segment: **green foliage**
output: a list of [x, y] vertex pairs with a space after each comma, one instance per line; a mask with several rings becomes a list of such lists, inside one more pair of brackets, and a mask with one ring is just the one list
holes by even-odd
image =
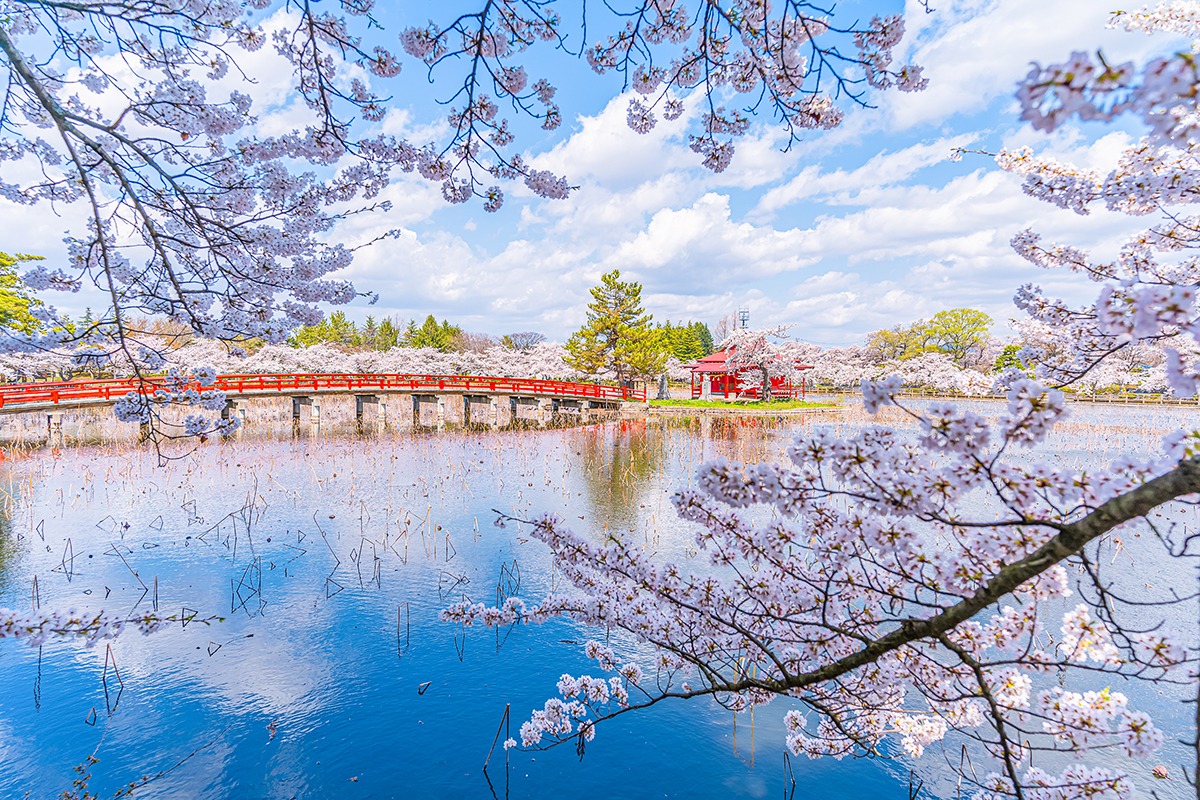
[[943, 353], [950, 356], [960, 367], [976, 366], [987, 347], [992, 319], [985, 312], [969, 308], [956, 308], [939, 312], [928, 320], [920, 320], [908, 326], [898, 326], [873, 332], [868, 338], [867, 347], [886, 359], [908, 359], [931, 353]]
[[369, 314], [365, 320], [362, 328], [358, 333], [358, 342], [361, 347], [372, 350], [377, 349], [377, 343], [379, 332], [379, 327], [374, 317]]
[[993, 372], [1002, 372], [1007, 369], [1012, 368], [1023, 370], [1027, 369], [1021, 362], [1018, 355], [1023, 346], [1020, 344], [1010, 344], [1005, 346], [994, 362], [993, 367]]
[[910, 326], [894, 326], [888, 329], [878, 330], [868, 335], [867, 347], [882, 359], [891, 360], [911, 358], [925, 353], [925, 340], [920, 336], [922, 323], [918, 322]]
[[670, 355], [685, 363], [691, 362], [710, 354], [713, 346], [713, 337], [707, 326], [700, 322], [692, 322], [678, 326], [669, 321], [656, 327], [663, 349]]
[[32, 297], [16, 269], [18, 264], [44, 260], [45, 257], [27, 254], [10, 254], [0, 251], [0, 328], [20, 331], [24, 333], [32, 333], [41, 327], [42, 323], [31, 314], [30, 309], [42, 305], [41, 301]]
[[673, 399], [669, 400], [650, 400], [649, 405], [653, 407], [675, 407], [709, 409], [757, 410], [772, 411], [799, 409], [821, 409], [838, 407], [837, 403], [800, 401], [801, 400], [734, 401], [689, 399]]
[[356, 346], [358, 337], [357, 327], [353, 321], [349, 320], [343, 311], [334, 311], [319, 323], [315, 325], [302, 327], [293, 332], [288, 342], [297, 347], [306, 347], [322, 343], [340, 344], [346, 346]]
[[938, 312], [929, 322], [927, 328], [929, 343], [934, 352], [946, 353], [961, 367], [969, 367], [978, 363], [987, 347], [989, 333], [993, 320], [989, 315], [976, 309], [966, 308], [957, 308]]
[[650, 326], [652, 318], [641, 305], [641, 284], [634, 282], [621, 282], [618, 269], [602, 275], [601, 284], [590, 290], [594, 301], [588, 305], [587, 323], [566, 342], [568, 364], [579, 371], [590, 374], [612, 373], [621, 384], [630, 379], [648, 379], [662, 370], [666, 357], [658, 330]]
[[410, 322], [400, 342], [401, 346], [414, 348], [429, 347], [444, 352], [448, 352], [454, 349], [455, 339], [463, 332], [461, 327], [453, 325], [446, 321], [439, 323], [431, 313], [420, 327], [416, 326], [415, 321]]
[[[361, 329], [341, 311], [334, 311], [324, 320], [316, 325], [303, 327], [295, 330], [289, 338], [289, 344], [296, 347], [305, 347], [323, 343], [335, 344], [349, 348], [384, 351], [401, 345], [400, 329], [392, 318], [386, 318], [379, 322], [372, 316], [367, 316]], [[450, 326], [454, 330], [458, 330], [454, 326]]]
[[383, 351], [399, 346], [400, 333], [397, 327], [389, 317], [384, 319], [379, 325], [379, 329], [375, 341], [375, 349]]

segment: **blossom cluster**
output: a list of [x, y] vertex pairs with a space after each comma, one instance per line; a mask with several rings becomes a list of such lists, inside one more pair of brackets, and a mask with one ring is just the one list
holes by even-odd
[[128, 629], [133, 629], [149, 635], [163, 628], [170, 620], [150, 612], [127, 618], [104, 612], [83, 612], [72, 609], [64, 612], [22, 611], [11, 609], [0, 609], [0, 638], [24, 639], [30, 646], [36, 647], [53, 638], [81, 638], [89, 648], [103, 640], [115, 638]]
[[[658, 653], [653, 664], [626, 662], [611, 648], [592, 641], [585, 650], [611, 678], [564, 675], [553, 698], [521, 727], [524, 746], [594, 735], [597, 723], [633, 702], [614, 687], [636, 685], [648, 698], [705, 694], [739, 713], [786, 695], [801, 707], [787, 712], [787, 744], [793, 753], [817, 757], [872, 751], [890, 736], [916, 758], [957, 730], [971, 730], [997, 758], [1014, 769], [1032, 749], [1119, 747], [1132, 756], [1147, 756], [1162, 744], [1162, 733], [1120, 693], [1044, 687], [1038, 676], [1055, 669], [1066, 675], [1077, 665], [1114, 675], [1173, 672], [1196, 660], [1176, 632], [1114, 636], [1112, 614], [1096, 618], [1087, 604], [1054, 612], [1075, 590], [1063, 563], [1044, 562], [1039, 555], [1060, 532], [1107, 502], [1176, 468], [1189, 451], [1173, 439], [1162, 454], [1140, 461], [1120, 459], [1106, 470], [1079, 472], [1036, 462], [1016, 452], [1035, 448], [1065, 415], [1062, 394], [1024, 377], [1007, 388], [1007, 410], [995, 421], [947, 403], [911, 409], [897, 399], [898, 381], [864, 385], [865, 402], [912, 418], [913, 434], [874, 424], [845, 435], [819, 429], [792, 444], [785, 464], [734, 465], [720, 459], [700, 467], [693, 488], [676, 493], [675, 509], [691, 526], [703, 563], [661, 562], [635, 543], [611, 535], [600, 541], [577, 535], [552, 514], [533, 520], [532, 535], [547, 544], [575, 593], [553, 594], [534, 604], [495, 608], [463, 602], [448, 609], [446, 619], [496, 625], [566, 616], [583, 623], [628, 632]], [[1087, 779], [1074, 785], [1039, 771], [1022, 777], [1023, 784], [1073, 799], [1129, 782], [1122, 773], [1102, 771], [1071, 773]], [[901, 636], [908, 625], [937, 624], [938, 610], [978, 602], [979, 612], [923, 635]], [[1014, 564], [1026, 569], [1027, 579], [1007, 590], [994, 588]], [[860, 659], [863, 648], [879, 647], [870, 659]], [[1021, 744], [1005, 736], [1021, 730]]]
[[[1042, 377], [1063, 381], [1083, 379], [1111, 354], [1146, 343], [1165, 343], [1165, 367], [1156, 376], [1174, 395], [1194, 395], [1200, 327], [1195, 287], [1200, 284], [1200, 262], [1184, 252], [1199, 245], [1194, 221], [1183, 209], [1200, 200], [1200, 162], [1197, 149], [1200, 119], [1196, 106], [1200, 79], [1193, 54], [1187, 52], [1150, 60], [1140, 69], [1132, 64], [1111, 65], [1099, 55], [1074, 53], [1066, 63], [1034, 67], [1017, 93], [1025, 117], [1036, 127], [1051, 131], [1071, 118], [1112, 119], [1124, 113], [1139, 116], [1149, 129], [1146, 137], [1126, 147], [1109, 172], [1080, 168], [1032, 153], [1028, 148], [996, 155], [998, 166], [1023, 178], [1023, 189], [1033, 197], [1083, 214], [1095, 203], [1129, 215], [1162, 214], [1162, 222], [1127, 239], [1116, 258], [1102, 260], [1069, 245], [1043, 244], [1039, 235], [1027, 230], [1012, 239], [1016, 251], [1033, 263], [1049, 269], [1069, 269], [1101, 284], [1095, 304], [1079, 309], [1045, 297], [1037, 287], [1023, 287], [1015, 302], [1036, 321], [1057, 332], [1057, 340], [1044, 349], [1054, 355], [1038, 366]], [[1111, 25], [1129, 30], [1196, 34], [1200, 8], [1195, 2], [1171, 2], [1133, 12], [1117, 12]]]
[[[861, 83], [876, 90], [920, 91], [927, 85], [918, 65], [893, 66], [894, 53], [904, 33], [903, 17], [874, 18], [867, 26], [839, 30], [828, 17], [815, 14], [803, 4], [735, 0], [706, 4], [697, 13], [676, 0], [646, 0], [636, 12], [617, 16], [619, 28], [584, 51], [588, 64], [598, 75], [617, 71], [632, 94], [626, 115], [630, 129], [642, 134], [654, 129], [660, 116], [670, 121], [684, 114], [683, 98], [696, 93], [713, 100], [724, 91], [759, 97], [752, 104], [773, 106], [793, 139], [804, 128], [831, 128], [841, 123], [843, 112], [834, 103], [834, 97], [848, 97], [861, 105], [867, 102]], [[517, 60], [540, 41], [563, 46], [566, 40], [560, 17], [544, 5], [503, 4], [478, 14], [461, 16], [443, 27], [433, 22], [405, 30], [400, 37], [404, 51], [432, 69], [463, 60], [473, 65], [456, 96], [474, 101], [451, 112], [449, 120], [456, 137], [452, 148], [461, 166], [483, 151], [509, 144], [512, 126], [488, 93], [550, 130], [560, 125], [561, 111], [553, 101], [556, 89], [543, 77], [534, 82]], [[706, 167], [718, 173], [728, 167], [735, 150], [734, 140], [745, 134], [749, 121], [743, 113], [724, 111], [714, 101], [689, 142]], [[492, 174], [525, 173], [518, 159], [505, 156], [488, 168]], [[530, 188], [546, 197], [563, 196], [547, 181], [534, 181]], [[857, 55], [844, 56], [838, 45], [852, 43]], [[467, 193], [477, 192], [474, 176], [465, 179]], [[464, 187], [460, 186], [446, 194], [459, 201]], [[832, 95], [822, 85], [837, 87]]]

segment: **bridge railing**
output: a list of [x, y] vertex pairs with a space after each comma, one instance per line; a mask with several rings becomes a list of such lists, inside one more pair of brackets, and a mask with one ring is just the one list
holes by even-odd
[[[220, 374], [212, 387], [233, 395], [246, 394], [320, 392], [370, 392], [434, 393], [438, 392], [548, 395], [567, 399], [630, 400], [645, 401], [645, 389], [635, 390], [624, 387], [589, 383], [535, 379], [453, 375], [359, 374], [316, 373], [312, 374]], [[166, 387], [163, 378], [117, 378], [40, 383], [0, 385], [0, 409], [29, 404], [68, 404], [74, 401], [115, 401], [130, 392], [149, 394]], [[202, 389], [198, 383], [192, 383], [189, 388]]]

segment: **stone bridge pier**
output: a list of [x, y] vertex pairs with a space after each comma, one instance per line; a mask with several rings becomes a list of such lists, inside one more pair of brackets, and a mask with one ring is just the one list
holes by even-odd
[[293, 435], [300, 435], [302, 428], [302, 422], [307, 408], [307, 422], [312, 434], [319, 434], [321, 418], [319, 399], [309, 395], [297, 395], [292, 397], [292, 425]]
[[[370, 394], [356, 394], [355, 399], [355, 431], [361, 434], [368, 431], [368, 416], [373, 416], [373, 428], [380, 433], [386, 429], [387, 419], [387, 402], [384, 396]], [[368, 413], [368, 409], [372, 409], [370, 415]]]

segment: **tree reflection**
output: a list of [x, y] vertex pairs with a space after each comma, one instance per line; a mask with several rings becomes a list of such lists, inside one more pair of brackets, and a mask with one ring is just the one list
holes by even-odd
[[10, 579], [10, 568], [17, 554], [18, 548], [13, 523], [13, 517], [16, 506], [16, 499], [11, 482], [12, 477], [10, 469], [4, 468], [0, 470], [0, 591], [6, 589]]
[[[646, 508], [657, 514], [664, 506], [655, 490], [664, 491], [688, 484], [695, 469], [712, 458], [723, 457], [733, 461], [750, 462], [776, 457], [783, 449], [775, 440], [787, 434], [790, 427], [776, 419], [757, 417], [725, 417], [699, 416], [620, 421], [615, 423], [578, 429], [569, 440], [574, 464], [581, 470], [589, 528], [596, 530], [631, 530], [647, 520]], [[666, 455], [669, 450], [681, 458], [667, 477]], [[671, 445], [672, 438], [686, 440], [686, 444]]]
[[579, 429], [570, 441], [577, 465], [581, 470], [582, 482], [593, 528], [625, 530], [632, 529], [639, 519], [639, 506], [644, 503], [655, 477], [662, 472], [665, 440], [663, 431], [657, 424], [643, 420], [623, 420], [616, 423]]

